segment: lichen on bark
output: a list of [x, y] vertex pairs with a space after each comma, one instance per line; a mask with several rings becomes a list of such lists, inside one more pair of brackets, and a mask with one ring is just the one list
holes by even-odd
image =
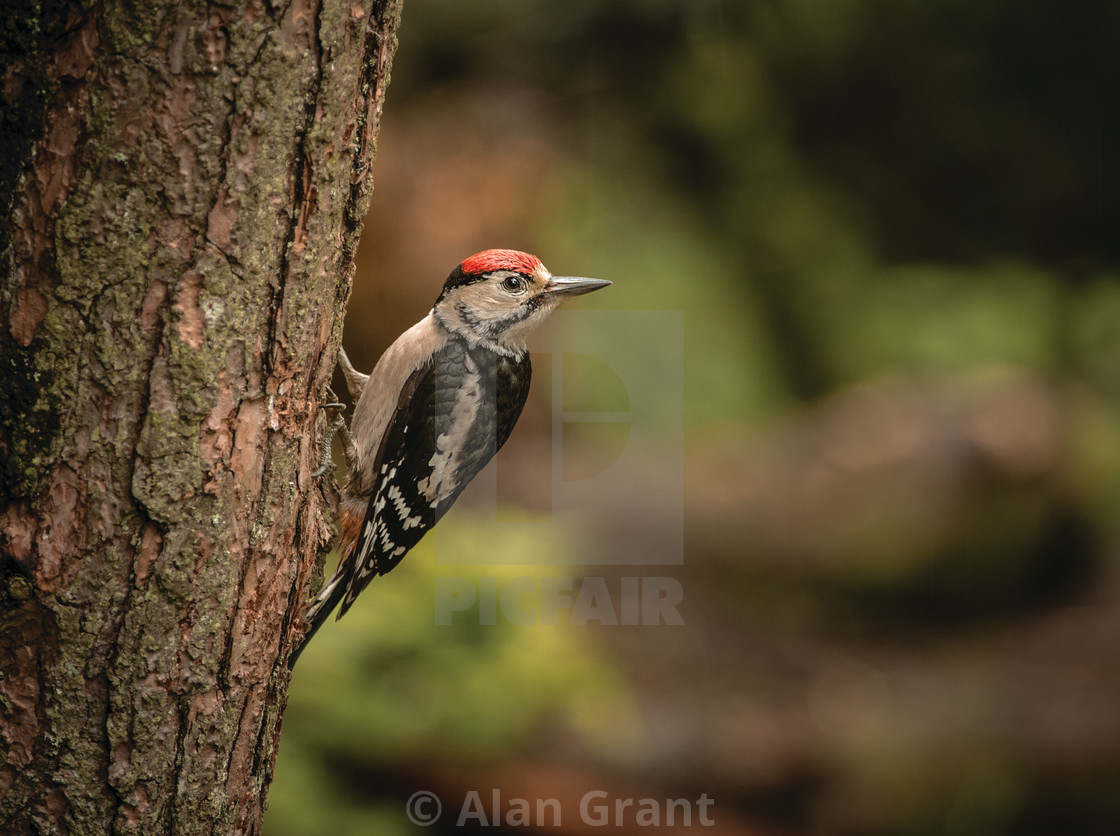
[[7, 832], [247, 833], [258, 831], [286, 696], [286, 664], [319, 551], [332, 530], [321, 486], [312, 477], [318, 412], [338, 344], [354, 249], [370, 193], [369, 167], [400, 13], [400, 1], [209, 4], [112, 0], [104, 3], [14, 3], [5, 12], [0, 117], [22, 129], [4, 140], [19, 164], [0, 169], [0, 209], [10, 238], [0, 241], [0, 418], [0, 830]]

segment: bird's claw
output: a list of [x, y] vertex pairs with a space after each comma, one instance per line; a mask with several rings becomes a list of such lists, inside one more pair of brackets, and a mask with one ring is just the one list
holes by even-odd
[[[333, 411], [337, 410], [339, 413], [327, 427], [320, 449], [319, 465], [311, 474], [312, 478], [317, 478], [323, 475], [330, 468], [333, 463], [331, 452], [331, 446], [334, 435], [345, 425], [345, 418], [341, 411], [345, 409], [345, 404], [336, 401], [319, 406], [321, 410]], [[332, 390], [328, 389], [328, 393], [332, 398], [336, 397]]]

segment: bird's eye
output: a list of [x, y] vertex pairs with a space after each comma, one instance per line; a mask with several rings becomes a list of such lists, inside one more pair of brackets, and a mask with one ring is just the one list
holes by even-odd
[[508, 276], [501, 282], [501, 286], [506, 290], [510, 292], [521, 292], [524, 288], [524, 280], [517, 276]]

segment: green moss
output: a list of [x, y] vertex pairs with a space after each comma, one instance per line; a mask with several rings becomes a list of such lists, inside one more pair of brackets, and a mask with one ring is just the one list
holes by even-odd
[[[63, 454], [73, 457], [77, 436], [95, 476], [85, 472], [86, 557], [48, 603], [63, 654], [44, 674], [50, 741], [41, 778], [65, 786], [71, 811], [62, 824], [42, 822], [39, 830], [146, 832], [151, 822], [112, 821], [115, 804], [139, 805], [144, 794], [176, 792], [172, 815], [180, 832], [229, 830], [242, 811], [226, 794], [229, 755], [240, 735], [257, 733], [253, 779], [260, 790], [267, 784], [287, 682], [274, 671], [260, 728], [243, 728], [250, 691], [223, 682], [222, 660], [237, 605], [247, 546], [269, 549], [280, 519], [292, 517], [304, 501], [297, 483], [303, 429], [286, 426], [265, 435], [264, 484], [247, 486], [252, 512], [236, 506], [220, 462], [212, 474], [202, 457], [202, 424], [225, 395], [236, 405], [271, 393], [284, 421], [309, 420], [302, 398], [317, 367], [317, 321], [327, 315], [337, 339], [339, 302], [347, 295], [345, 275], [319, 282], [323, 269], [338, 274], [337, 223], [351, 209], [350, 155], [333, 149], [352, 97], [365, 23], [349, 24], [349, 7], [326, 5], [320, 35], [334, 68], [284, 43], [267, 14], [251, 24], [232, 19], [224, 28], [227, 53], [213, 68], [202, 40], [214, 9], [115, 1], [100, 8], [97, 77], [108, 83], [91, 85], [76, 177], [55, 221], [53, 287], [32, 351], [3, 356], [5, 378], [17, 379], [0, 404], [6, 427], [15, 425], [9, 458], [20, 492], [38, 498]], [[125, 140], [137, 114], [150, 113], [176, 75], [193, 73], [188, 112], [179, 116], [193, 141], [176, 147], [156, 130]], [[236, 204], [227, 241], [206, 240], [219, 200]], [[153, 520], [162, 537], [154, 560], [137, 560]], [[29, 581], [12, 579], [6, 597], [15, 602], [33, 595]], [[185, 34], [182, 63], [167, 67], [167, 53], [179, 31]], [[248, 543], [231, 543], [246, 524], [237, 514], [255, 513]], [[305, 212], [301, 253], [291, 247], [300, 211]], [[3, 20], [39, 8], [19, 3], [0, 12]], [[108, 535], [103, 517], [125, 507]], [[308, 204], [303, 202], [305, 181], [315, 190]], [[163, 247], [173, 225], [176, 245]], [[0, 45], [17, 36], [4, 31]]]
[[115, 54], [124, 55], [143, 55], [153, 50], [157, 45], [160, 35], [167, 30], [167, 16], [166, 7], [143, 0], [119, 0], [105, 4], [103, 31], [107, 47]]
[[32, 596], [33, 592], [30, 582], [22, 576], [18, 575], [13, 575], [7, 578], [6, 589], [6, 593], [14, 602], [21, 602], [29, 600]]
[[36, 368], [32, 351], [13, 348], [0, 357], [0, 373], [5, 383], [4, 397], [0, 398], [0, 421], [6, 429], [11, 451], [2, 460], [3, 471], [2, 476], [8, 495], [15, 497], [37, 496], [42, 491], [43, 463], [46, 454], [58, 445], [60, 426], [59, 415], [65, 402], [55, 394], [54, 375]]

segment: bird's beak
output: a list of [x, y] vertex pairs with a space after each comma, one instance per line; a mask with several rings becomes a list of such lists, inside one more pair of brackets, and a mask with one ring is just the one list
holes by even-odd
[[590, 278], [576, 277], [560, 277], [552, 276], [548, 281], [544, 289], [547, 293], [559, 296], [572, 296], [585, 294], [610, 285], [611, 281]]

